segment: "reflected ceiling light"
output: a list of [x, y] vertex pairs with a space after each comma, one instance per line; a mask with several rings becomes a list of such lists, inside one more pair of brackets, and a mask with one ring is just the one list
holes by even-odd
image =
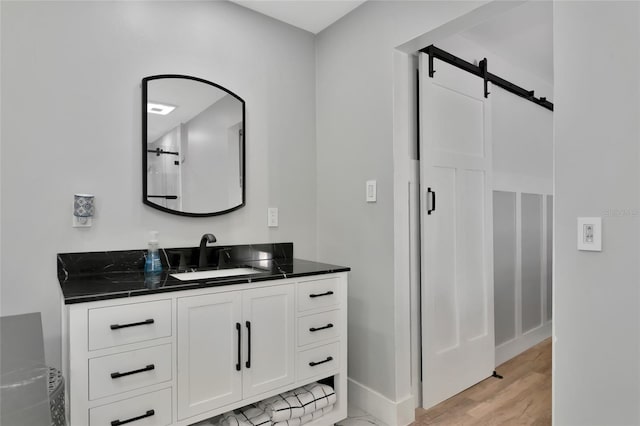
[[147, 113], [149, 113], [161, 115], [166, 115], [170, 113], [176, 108], [175, 106], [163, 104], [155, 102], [148, 102], [147, 105]]

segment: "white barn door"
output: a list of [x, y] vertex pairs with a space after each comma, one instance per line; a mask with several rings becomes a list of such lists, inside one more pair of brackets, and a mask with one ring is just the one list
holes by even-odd
[[491, 112], [490, 98], [485, 100], [483, 82], [480, 78], [435, 59], [435, 78], [428, 77], [428, 55], [420, 53], [420, 127], [421, 247], [423, 408], [429, 408], [490, 376], [495, 366], [493, 290]]

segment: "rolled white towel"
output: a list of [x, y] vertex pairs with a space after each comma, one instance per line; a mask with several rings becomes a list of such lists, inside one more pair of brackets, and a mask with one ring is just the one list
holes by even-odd
[[278, 422], [273, 424], [273, 426], [300, 426], [310, 422], [332, 411], [334, 404], [331, 404], [312, 413], [305, 415], [302, 417], [286, 420], [282, 422]]
[[330, 386], [317, 383], [310, 384], [261, 401], [257, 404], [268, 416], [275, 423], [303, 417], [335, 403], [336, 399], [335, 391]]
[[229, 412], [224, 414], [219, 424], [221, 426], [272, 426], [272, 422], [269, 417], [264, 411], [256, 407], [250, 406], [242, 409], [238, 412]]

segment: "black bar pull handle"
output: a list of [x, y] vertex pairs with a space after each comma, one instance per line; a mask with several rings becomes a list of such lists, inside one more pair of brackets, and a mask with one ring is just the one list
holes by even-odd
[[154, 323], [154, 319], [149, 319], [142, 321], [133, 323], [121, 324], [111, 324], [109, 329], [113, 330], [137, 326], [152, 324]]
[[324, 360], [317, 362], [309, 362], [309, 366], [313, 367], [315, 366], [329, 362], [333, 360], [333, 357], [329, 356]]
[[251, 323], [250, 321], [246, 321], [245, 325], [246, 325], [248, 337], [247, 336], [248, 350], [247, 360], [245, 364], [246, 368], [251, 368]]
[[175, 195], [147, 195], [147, 198], [158, 198], [174, 200], [179, 198]]
[[136, 421], [156, 415], [154, 410], [148, 410], [145, 414], [135, 417], [129, 419], [123, 420], [122, 421], [118, 419], [110, 422], [111, 426], [118, 426], [122, 425]]
[[237, 351], [237, 357], [236, 370], [239, 371], [241, 370], [241, 325], [240, 323], [236, 323], [236, 328], [238, 336]]
[[308, 330], [311, 332], [314, 332], [326, 329], [332, 328], [333, 326], [333, 324], [331, 323], [329, 323], [325, 326], [316, 328], [312, 327]]
[[427, 190], [427, 204], [431, 199], [430, 207], [428, 204], [427, 209], [427, 214], [429, 215], [436, 210], [436, 195], [435, 191], [432, 191], [430, 187]]
[[327, 292], [319, 294], [310, 294], [309, 297], [312, 298], [320, 297], [325, 296], [332, 295], [335, 293], [332, 291], [327, 291]]
[[130, 371], [122, 373], [118, 372], [111, 373], [111, 378], [114, 379], [122, 377], [140, 373], [154, 370], [155, 369], [155, 365], [154, 364], [150, 364], [145, 367], [140, 369]]

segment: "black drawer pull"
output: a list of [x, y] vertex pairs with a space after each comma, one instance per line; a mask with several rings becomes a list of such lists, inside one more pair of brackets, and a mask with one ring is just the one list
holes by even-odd
[[114, 324], [110, 325], [110, 329], [113, 330], [130, 327], [152, 324], [154, 323], [154, 319], [148, 319], [144, 321], [119, 325], [121, 324]]
[[312, 327], [308, 330], [311, 332], [314, 332], [326, 329], [332, 328], [333, 326], [333, 324], [331, 323], [329, 323], [325, 326], [316, 328]]
[[139, 420], [149, 417], [153, 416], [156, 412], [153, 410], [148, 410], [145, 414], [125, 420], [122, 421], [118, 419], [111, 422], [111, 426], [118, 426], [133, 422]]
[[139, 373], [154, 370], [155, 368], [154, 364], [150, 364], [143, 368], [137, 370], [133, 370], [128, 372], [123, 373], [117, 372], [111, 373], [111, 378], [114, 379]]
[[242, 341], [241, 332], [241, 325], [240, 323], [236, 323], [236, 328], [238, 337], [237, 350], [237, 358], [236, 369], [237, 371], [241, 371], [241, 339]]
[[247, 360], [245, 364], [246, 368], [251, 368], [251, 325], [250, 321], [246, 321], [245, 323], [247, 330], [247, 334], [248, 334], [247, 338], [248, 352]]
[[327, 292], [319, 294], [310, 294], [309, 297], [312, 298], [325, 296], [332, 295], [335, 293], [332, 291], [327, 291]]
[[317, 362], [313, 362], [313, 361], [309, 363], [309, 366], [313, 367], [321, 364], [329, 362], [333, 360], [333, 357], [330, 356], [325, 359], [325, 360]]

